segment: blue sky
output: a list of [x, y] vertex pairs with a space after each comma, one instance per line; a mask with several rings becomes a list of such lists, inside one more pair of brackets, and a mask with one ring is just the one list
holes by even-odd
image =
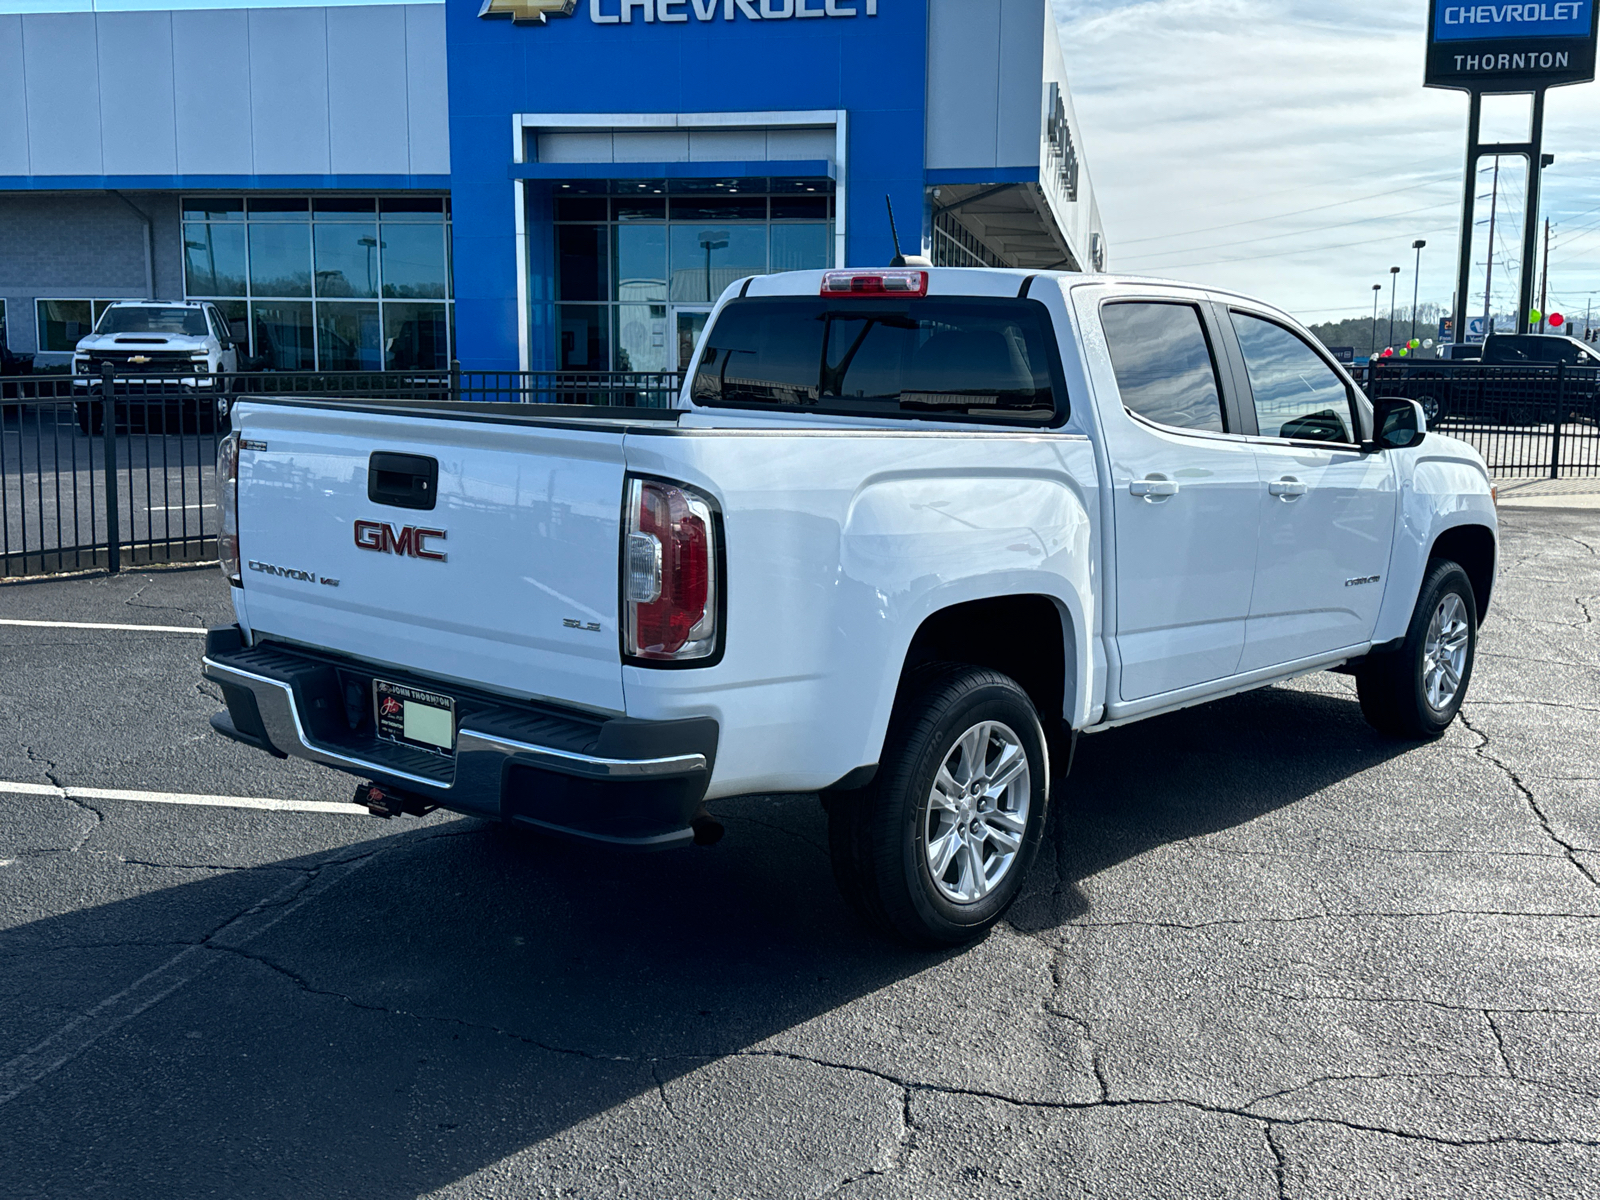
[[[1465, 94], [1421, 87], [1426, 1], [1327, 0], [1054, 0], [1088, 161], [1107, 229], [1111, 268], [1233, 287], [1272, 301], [1310, 322], [1372, 312], [1372, 284], [1383, 283], [1382, 307], [1388, 309], [1390, 266], [1399, 266], [1402, 304], [1410, 302], [1415, 239], [1424, 237], [1420, 298], [1447, 304], [1453, 291], [1468, 102]], [[1600, 308], [1600, 83], [1549, 92], [1545, 149], [1558, 159], [1545, 173], [1544, 214], [1553, 220], [1550, 310], [1582, 318], [1587, 301]], [[1514, 307], [1515, 274], [1522, 198], [1503, 162], [1494, 286], [1496, 312]], [[1517, 135], [1515, 113], [1489, 114], [1508, 140]], [[1479, 218], [1488, 219], [1489, 174], [1481, 176]], [[1482, 268], [1475, 273], [1475, 309], [1482, 306]]]

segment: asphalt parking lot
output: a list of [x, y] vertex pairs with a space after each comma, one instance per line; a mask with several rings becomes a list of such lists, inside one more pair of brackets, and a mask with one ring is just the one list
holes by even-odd
[[[1539, 509], [1504, 512], [1505, 559], [1463, 721], [1425, 747], [1383, 741], [1362, 722], [1348, 678], [1326, 674], [1082, 740], [1075, 771], [1057, 792], [1047, 848], [1009, 922], [961, 954], [913, 954], [863, 934], [834, 892], [815, 797], [749, 798], [716, 806], [729, 832], [716, 848], [629, 858], [534, 840], [450, 815], [382, 822], [346, 807], [352, 779], [225, 743], [205, 726], [219, 699], [197, 673], [198, 637], [182, 632], [0, 624], [0, 1195], [35, 1197], [1184, 1197], [1600, 1197], [1600, 531], [1591, 512]], [[0, 619], [195, 628], [227, 620], [225, 588], [214, 567], [0, 585]], [[190, 802], [199, 797], [249, 797], [254, 808]]]

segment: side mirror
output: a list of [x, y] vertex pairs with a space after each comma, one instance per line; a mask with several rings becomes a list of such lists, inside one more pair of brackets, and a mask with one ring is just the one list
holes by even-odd
[[1423, 441], [1426, 431], [1426, 419], [1421, 405], [1411, 399], [1390, 397], [1378, 399], [1374, 405], [1375, 440], [1371, 445], [1372, 450], [1394, 450], [1414, 447]]

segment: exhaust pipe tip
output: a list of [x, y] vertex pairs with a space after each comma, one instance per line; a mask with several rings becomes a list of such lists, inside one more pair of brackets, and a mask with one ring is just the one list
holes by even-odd
[[694, 834], [693, 844], [697, 846], [711, 846], [717, 844], [722, 838], [725, 832], [725, 827], [718, 821], [708, 815], [697, 816], [690, 824]]

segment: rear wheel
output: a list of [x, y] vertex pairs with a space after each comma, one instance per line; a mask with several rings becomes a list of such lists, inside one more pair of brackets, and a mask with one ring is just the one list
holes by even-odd
[[1437, 559], [1430, 564], [1405, 639], [1397, 652], [1369, 657], [1355, 673], [1363, 716], [1374, 728], [1396, 737], [1427, 739], [1439, 736], [1453, 721], [1465, 697], [1472, 673], [1476, 643], [1476, 605], [1470, 581], [1464, 570], [1453, 561]]
[[1041, 840], [1047, 809], [1048, 759], [1042, 725], [1028, 696], [1009, 676], [966, 666], [937, 666], [916, 671], [904, 682], [876, 777], [868, 788], [827, 796], [830, 844], [835, 876], [848, 903], [883, 933], [917, 946], [934, 947], [959, 944], [981, 937], [1004, 913], [1018, 894]]

